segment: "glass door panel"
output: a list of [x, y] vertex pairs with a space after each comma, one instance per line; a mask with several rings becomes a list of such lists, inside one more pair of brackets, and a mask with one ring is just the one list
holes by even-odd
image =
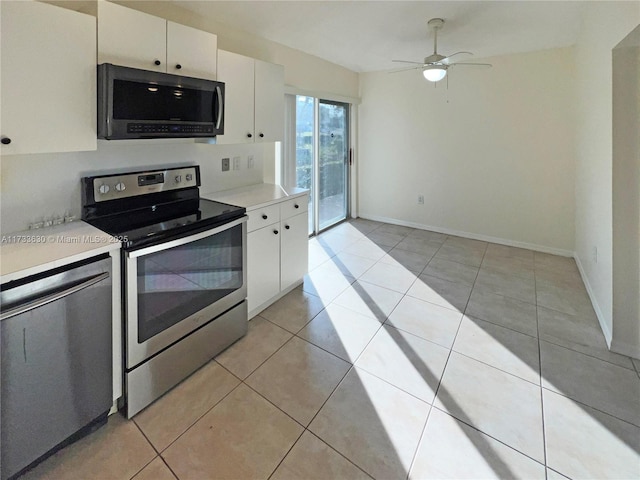
[[349, 145], [348, 132], [348, 104], [319, 100], [318, 123], [318, 179], [317, 183], [318, 213], [318, 229], [322, 230], [345, 219], [347, 214], [347, 173]]
[[137, 258], [138, 343], [142, 343], [155, 335], [239, 289], [243, 286], [243, 246], [242, 225], [237, 225], [214, 235], [179, 246], [142, 256]]
[[283, 170], [283, 185], [309, 189], [308, 228], [309, 235], [315, 234], [347, 218], [348, 207], [349, 104], [334, 102], [307, 96], [296, 95], [287, 98], [287, 110], [290, 120], [287, 130], [289, 136], [286, 141], [288, 152]]
[[296, 162], [296, 175], [295, 182], [296, 186], [300, 188], [309, 189], [309, 207], [308, 211], [309, 227], [309, 235], [314, 234], [314, 229], [313, 200], [315, 196], [314, 180], [315, 134], [315, 100], [313, 97], [301, 96], [296, 96], [296, 152], [295, 156]]

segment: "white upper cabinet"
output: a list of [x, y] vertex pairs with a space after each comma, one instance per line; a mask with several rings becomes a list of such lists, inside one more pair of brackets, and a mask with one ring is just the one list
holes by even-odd
[[170, 73], [205, 79], [216, 80], [217, 73], [216, 68], [217, 36], [213, 34], [190, 27], [167, 21], [167, 65], [166, 72]]
[[217, 136], [216, 143], [225, 144], [253, 143], [254, 129], [254, 59], [226, 51], [218, 50], [218, 80], [225, 83], [225, 97], [224, 128], [225, 134]]
[[273, 64], [255, 59], [255, 133], [257, 142], [261, 141], [266, 142], [283, 141], [284, 137], [284, 66]]
[[105, 1], [98, 1], [98, 63], [109, 63], [147, 70], [166, 72], [166, 19], [157, 17]]
[[13, 154], [96, 150], [96, 26], [95, 17], [40, 2], [4, 2], [0, 4], [1, 18], [1, 46], [0, 114], [2, 119], [0, 152], [4, 155]]
[[218, 80], [225, 83], [225, 134], [217, 136], [216, 142], [220, 144], [228, 144], [282, 141], [284, 136], [284, 67], [226, 51], [218, 50]]
[[98, 4], [98, 63], [109, 63], [142, 69], [215, 80], [216, 76], [217, 35], [182, 25], [151, 15], [101, 0]]

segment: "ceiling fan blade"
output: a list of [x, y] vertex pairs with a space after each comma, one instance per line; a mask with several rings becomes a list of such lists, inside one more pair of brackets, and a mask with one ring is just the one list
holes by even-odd
[[450, 55], [441, 60], [443, 64], [451, 64], [451, 58], [455, 56], [464, 54], [465, 55], [473, 56], [473, 54], [472, 52], [464, 51], [459, 51], [461, 52], [457, 52]]
[[422, 64], [419, 65], [421, 66], [404, 67], [406, 68], [397, 69], [388, 71], [387, 73], [397, 73], [410, 70], [418, 69], [422, 68]]
[[465, 66], [474, 66], [479, 67], [488, 68], [492, 67], [492, 64], [484, 63], [453, 63], [448, 66], [460, 66], [458, 65]]
[[406, 61], [404, 60], [392, 60], [392, 62], [402, 63], [415, 64], [419, 65], [423, 65], [423, 62]]

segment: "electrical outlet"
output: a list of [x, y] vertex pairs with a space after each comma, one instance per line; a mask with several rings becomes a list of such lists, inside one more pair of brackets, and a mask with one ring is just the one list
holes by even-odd
[[249, 155], [247, 158], [247, 168], [249, 169], [253, 169], [254, 167], [254, 159], [253, 155]]
[[424, 195], [418, 195], [417, 203], [421, 205], [424, 205]]
[[240, 163], [241, 157], [237, 156], [235, 157], [233, 157], [233, 170], [240, 170]]
[[222, 158], [222, 171], [229, 171], [230, 167], [230, 159], [228, 158]]

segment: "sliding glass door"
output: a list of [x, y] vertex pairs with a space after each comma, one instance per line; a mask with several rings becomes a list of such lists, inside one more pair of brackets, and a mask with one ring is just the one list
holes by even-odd
[[349, 133], [349, 105], [347, 104], [298, 95], [289, 97], [287, 113], [290, 118], [288, 123], [284, 173], [284, 185], [310, 189], [309, 222], [309, 234], [317, 233], [345, 219], [348, 213], [348, 201]]
[[347, 215], [347, 182], [349, 148], [348, 129], [348, 104], [319, 100], [318, 120], [319, 126], [317, 199], [318, 197], [318, 230], [322, 230], [345, 219]]

